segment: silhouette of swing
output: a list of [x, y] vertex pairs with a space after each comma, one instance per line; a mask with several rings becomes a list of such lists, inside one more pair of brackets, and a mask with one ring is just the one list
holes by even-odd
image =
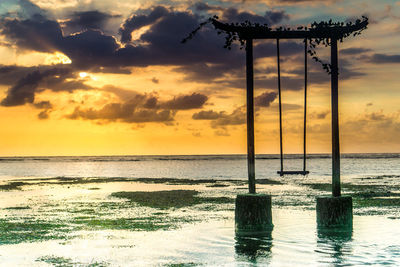
[[304, 112], [303, 123], [304, 121], [303, 128], [303, 170], [293, 171], [285, 171], [283, 167], [283, 149], [282, 126], [282, 115], [281, 92], [281, 88], [280, 65], [280, 58], [279, 41], [279, 37], [277, 40], [277, 60], [278, 82], [278, 87], [279, 109], [279, 117], [280, 139], [280, 171], [276, 171], [280, 176], [289, 175], [306, 175], [310, 173], [306, 169], [306, 121], [307, 99], [307, 39], [304, 40], [305, 45], [304, 54], [304, 65], [305, 69], [304, 74]]

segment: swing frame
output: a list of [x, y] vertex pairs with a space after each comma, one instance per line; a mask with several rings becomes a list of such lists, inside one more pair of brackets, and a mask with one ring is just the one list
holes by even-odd
[[247, 88], [246, 92], [247, 108], [247, 153], [249, 188], [249, 194], [256, 194], [255, 179], [255, 162], [254, 139], [254, 83], [253, 60], [253, 39], [273, 39], [277, 40], [282, 39], [319, 39], [326, 38], [330, 39], [331, 53], [331, 112], [332, 134], [332, 196], [337, 197], [341, 196], [340, 176], [340, 161], [339, 138], [338, 97], [338, 48], [337, 44], [338, 40], [342, 41], [344, 36], [366, 28], [368, 24], [368, 19], [359, 23], [344, 25], [338, 25], [321, 29], [297, 30], [271, 30], [258, 26], [241, 26], [237, 24], [229, 24], [220, 22], [213, 18], [211, 22], [217, 30], [221, 30], [227, 33], [237, 33], [241, 40], [245, 40], [246, 50], [246, 84]]

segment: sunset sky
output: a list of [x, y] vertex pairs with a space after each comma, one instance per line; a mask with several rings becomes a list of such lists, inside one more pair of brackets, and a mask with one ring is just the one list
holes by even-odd
[[[370, 25], [360, 36], [347, 38], [339, 47], [339, 96], [341, 151], [346, 153], [359, 152], [400, 152], [400, 1], [356, 0], [246, 0], [181, 1], [177, 0], [0, 0], [0, 156], [47, 155], [129, 155], [152, 154], [217, 154], [246, 153], [245, 54], [236, 44], [230, 51], [223, 48], [224, 40], [211, 26], [207, 26], [185, 45], [179, 42], [200, 23], [214, 14], [226, 22], [239, 22], [245, 20], [267, 24], [272, 27], [306, 25], [320, 20], [352, 21], [364, 15], [369, 17]], [[274, 41], [257, 41], [254, 48], [255, 62], [255, 97], [256, 108], [255, 129], [256, 153], [279, 153], [276, 46]], [[292, 41], [281, 41], [281, 57], [284, 137], [284, 153], [302, 153], [303, 86], [303, 40]], [[309, 60], [308, 152], [313, 153], [330, 153], [330, 78], [320, 65]], [[329, 61], [329, 48], [322, 47], [317, 50], [323, 60]]]

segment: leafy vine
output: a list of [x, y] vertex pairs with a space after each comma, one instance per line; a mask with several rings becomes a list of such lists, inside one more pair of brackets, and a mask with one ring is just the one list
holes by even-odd
[[[305, 26], [300, 26], [294, 29], [283, 27], [279, 27], [274, 30], [266, 24], [252, 23], [249, 21], [238, 23], [223, 24], [217, 21], [219, 16], [213, 16], [203, 22], [185, 38], [180, 42], [185, 43], [193, 38], [199, 30], [208, 24], [213, 24], [215, 29], [217, 30], [217, 34], [225, 34], [225, 41], [224, 48], [231, 50], [233, 42], [239, 42], [241, 50], [245, 47], [246, 35], [250, 35], [255, 32], [269, 32], [274, 31], [279, 32], [302, 31], [316, 32], [322, 34], [330, 32], [332, 29], [336, 29], [335, 34], [336, 39], [341, 42], [347, 37], [360, 35], [362, 31], [366, 29], [368, 24], [368, 17], [362, 16], [362, 19], [358, 19], [354, 22], [334, 22], [331, 20], [328, 21], [314, 22], [309, 27]], [[307, 53], [311, 56], [313, 60], [321, 64], [324, 70], [329, 74], [331, 74], [331, 64], [323, 62], [318, 56], [316, 50], [317, 46], [322, 45], [326, 47], [331, 46], [331, 39], [328, 37], [324, 37], [320, 38], [307, 38], [308, 42]], [[339, 30], [345, 27], [356, 29], [351, 31], [345, 31]], [[225, 25], [225, 29], [217, 28], [216, 24]]]

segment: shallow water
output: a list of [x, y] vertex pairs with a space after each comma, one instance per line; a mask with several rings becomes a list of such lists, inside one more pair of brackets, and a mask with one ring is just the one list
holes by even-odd
[[[246, 185], [228, 180], [246, 178], [246, 160], [241, 156], [215, 156], [212, 161], [202, 157], [165, 157], [76, 157], [4, 159], [0, 160], [0, 178], [2, 182], [19, 181], [28, 182], [20, 190], [0, 191], [0, 266], [166, 266], [174, 264], [185, 264], [189, 266], [346, 266], [383, 265], [400, 266], [400, 205], [362, 207], [355, 200], [353, 232], [325, 233], [317, 231], [315, 213], [315, 196], [330, 193], [305, 185], [309, 183], [330, 183], [330, 159], [325, 156], [315, 157], [308, 161], [311, 173], [308, 177], [280, 177], [275, 174], [280, 160], [267, 157], [257, 160], [257, 178], [269, 178], [283, 183], [256, 185], [259, 192], [272, 194], [274, 228], [270, 235], [261, 237], [243, 238], [236, 237], [234, 231], [234, 204], [203, 203], [192, 206], [162, 210], [138, 205], [123, 199], [112, 197], [111, 193], [121, 191], [149, 191], [187, 189], [198, 190], [201, 197], [225, 197], [234, 199], [236, 194], [247, 192]], [[342, 159], [343, 181], [360, 187], [344, 187], [345, 192], [351, 194], [360, 193], [366, 185], [367, 193], [389, 191], [393, 194], [381, 198], [398, 198], [395, 192], [400, 192], [400, 159], [397, 154], [393, 156], [349, 156]], [[216, 183], [189, 184], [148, 183], [126, 180], [110, 182], [106, 179], [90, 182], [64, 183], [74, 177], [104, 177], [218, 179], [226, 187], [210, 187]], [[292, 170], [301, 164], [301, 159], [296, 157], [285, 162]], [[38, 178], [55, 178], [44, 182]]]
[[113, 266], [124, 266], [128, 264], [134, 266], [156, 266], [181, 263], [211, 266], [254, 266], [252, 264], [278, 266], [344, 266], [385, 265], [400, 266], [400, 245], [397, 238], [400, 233], [398, 221], [379, 217], [354, 216], [354, 231], [350, 233], [328, 234], [320, 233], [316, 230], [314, 213], [310, 211], [290, 211], [278, 209], [273, 210], [275, 227], [270, 236], [253, 238], [239, 238], [234, 236], [233, 223], [231, 219], [203, 222], [185, 225], [178, 230], [147, 232], [121, 231], [83, 231], [79, 233], [78, 237], [66, 242], [52, 241], [1, 246], [0, 262], [21, 266], [33, 264], [39, 265], [43, 264], [36, 260], [51, 256], [69, 259], [71, 263], [84, 265], [94, 263]]

